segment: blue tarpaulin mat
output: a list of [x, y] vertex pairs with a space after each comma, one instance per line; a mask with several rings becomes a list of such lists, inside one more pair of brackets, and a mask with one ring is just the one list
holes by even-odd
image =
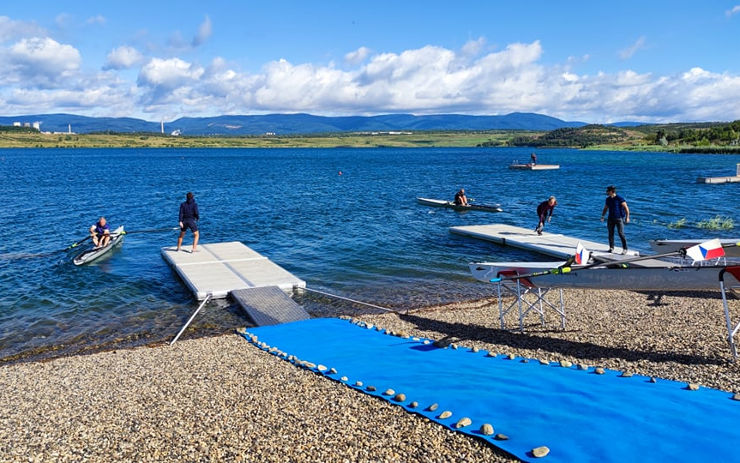
[[[449, 428], [483, 439], [523, 460], [534, 460], [531, 450], [545, 445], [551, 452], [541, 460], [557, 462], [602, 461], [740, 461], [740, 401], [733, 400], [733, 393], [703, 387], [690, 391], [685, 383], [659, 379], [653, 382], [646, 376], [621, 376], [619, 371], [605, 370], [604, 374], [596, 374], [594, 368], [583, 370], [554, 363], [543, 364], [538, 361], [487, 355], [486, 351], [475, 352], [466, 348], [437, 348], [428, 340], [394, 336], [338, 319], [312, 319], [288, 324], [250, 328], [245, 337], [250, 340], [253, 334], [263, 349], [274, 348], [317, 366], [310, 369], [365, 393], [379, 397]], [[498, 440], [479, 431], [484, 423], [491, 424], [497, 434], [505, 434], [509, 440]], [[383, 394], [389, 389], [405, 395], [405, 400], [397, 403], [392, 395]], [[462, 417], [468, 417], [473, 423], [456, 430], [455, 426]], [[445, 410], [452, 413], [448, 419], [440, 417]], [[428, 408], [433, 404], [439, 405], [433, 412]]]

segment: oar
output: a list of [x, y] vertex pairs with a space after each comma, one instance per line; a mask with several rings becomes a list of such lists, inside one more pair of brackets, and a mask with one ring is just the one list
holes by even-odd
[[143, 233], [148, 233], [163, 232], [168, 231], [179, 230], [179, 227], [170, 227], [170, 228], [148, 229], [142, 230], [124, 231], [120, 233], [113, 233], [115, 234], [126, 235], [130, 234]]
[[[678, 255], [686, 255], [686, 250], [694, 246], [688, 246], [674, 251], [663, 253], [623, 259], [611, 262], [598, 262], [574, 268], [571, 265], [573, 261], [573, 257], [569, 258], [567, 262], [560, 267], [544, 271], [530, 273], [522, 275], [499, 277], [489, 280], [494, 283], [506, 280], [513, 280], [554, 274], [552, 275], [568, 273], [574, 270], [580, 271], [597, 267], [626, 264], [640, 261]], [[729, 243], [721, 245], [723, 249], [731, 247], [740, 247], [740, 242], [735, 243]]]

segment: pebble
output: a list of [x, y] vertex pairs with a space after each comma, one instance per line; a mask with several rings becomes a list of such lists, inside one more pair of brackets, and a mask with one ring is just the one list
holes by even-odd
[[511, 353], [506, 356], [507, 359], [512, 360], [516, 358], [516, 355], [512, 353]]
[[430, 411], [436, 411], [438, 409], [439, 405], [436, 403], [434, 403], [428, 407], [427, 410]]
[[565, 360], [561, 360], [559, 363], [561, 367], [565, 368], [569, 368], [573, 366], [572, 362]]
[[327, 367], [321, 364], [320, 364], [316, 367], [318, 371], [323, 372], [327, 370]]
[[446, 419], [452, 416], [452, 412], [448, 411], [444, 411], [437, 417], [440, 419]]
[[337, 374], [337, 370], [334, 368], [332, 368], [329, 370], [329, 374]]
[[361, 381], [356, 381], [354, 385], [358, 387], [362, 387], [363, 386], [363, 382]]
[[419, 404], [418, 403], [417, 401], [414, 401], [409, 404], [409, 408], [417, 408]]
[[577, 370], [585, 371], [589, 369], [589, 366], [585, 364], [578, 364], [577, 368], [579, 369]]
[[395, 394], [395, 392], [394, 390], [389, 388], [390, 389], [386, 389], [383, 393], [383, 395], [387, 395], [390, 396]]
[[489, 351], [486, 355], [486, 357], [496, 357], [497, 355], [497, 353]]
[[348, 381], [348, 377], [346, 376], [342, 376], [340, 379], [341, 381], [346, 382]]
[[531, 450], [532, 455], [537, 458], [541, 458], [546, 456], [549, 454], [550, 450], [548, 447], [544, 446], [540, 446], [535, 448]]
[[699, 390], [700, 386], [699, 384], [695, 383], [688, 383], [686, 387], [686, 389], [693, 391]]
[[544, 359], [539, 359], [539, 363], [543, 365], [549, 365], [549, 361]]
[[492, 425], [488, 423], [484, 423], [480, 428], [480, 433], [488, 436], [493, 435], [494, 431], [494, 429]]
[[454, 427], [458, 429], [468, 426], [472, 424], [472, 420], [471, 419], [467, 417], [463, 417], [456, 423]]
[[630, 372], [623, 371], [619, 376], [622, 377], [631, 377], [634, 375]]
[[495, 441], [496, 440], [509, 440], [509, 438], [507, 435], [500, 433], [499, 433], [494, 436]]
[[601, 367], [598, 367], [594, 369], [594, 373], [599, 375], [603, 375], [605, 373], [605, 369]]
[[480, 352], [479, 351], [479, 348], [477, 347], [473, 347], [471, 350], [471, 352], [476, 353]]
[[402, 402], [406, 401], [406, 397], [405, 394], [401, 393], [397, 394], [392, 399], [397, 402]]
[[736, 393], [732, 396], [732, 400], [739, 401], [740, 401], [740, 393]]
[[373, 392], [377, 390], [375, 386], [370, 385], [366, 387], [367, 391]]

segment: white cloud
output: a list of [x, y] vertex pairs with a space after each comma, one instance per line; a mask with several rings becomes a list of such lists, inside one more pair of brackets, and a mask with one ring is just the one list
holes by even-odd
[[192, 41], [192, 46], [197, 47], [201, 45], [211, 36], [212, 32], [212, 24], [210, 18], [206, 14], [204, 21], [200, 25], [197, 32]]
[[63, 81], [79, 69], [81, 58], [78, 50], [70, 45], [57, 43], [54, 39], [48, 38], [37, 38], [23, 39], [7, 48], [0, 49], [0, 82], [6, 83], [14, 83], [20, 86], [31, 86], [36, 85], [46, 87], [66, 83]]
[[179, 58], [162, 59], [158, 58], [153, 58], [146, 64], [141, 69], [138, 80], [139, 86], [148, 87], [165, 91], [171, 91], [183, 86], [190, 85], [198, 80], [204, 74], [204, 69], [197, 65], [184, 61]]
[[620, 51], [619, 54], [620, 58], [624, 60], [631, 58], [634, 54], [645, 46], [645, 42], [646, 40], [644, 36], [640, 36], [631, 46]]
[[479, 54], [485, 45], [486, 41], [484, 37], [480, 37], [475, 40], [470, 40], [464, 44], [461, 50], [462, 54], [468, 56], [474, 56]]
[[345, 63], [353, 66], [359, 64], [364, 61], [368, 57], [371, 52], [369, 48], [363, 46], [355, 50], [344, 55], [344, 59]]
[[0, 16], [0, 43], [25, 38], [45, 36], [46, 34], [45, 30], [33, 22], [13, 20], [6, 16]]
[[86, 22], [88, 24], [99, 24], [101, 25], [106, 23], [106, 18], [102, 15], [98, 14], [87, 19]]
[[141, 63], [143, 59], [143, 55], [136, 49], [130, 46], [120, 46], [120, 47], [113, 49], [107, 56], [106, 62], [102, 69], [127, 69]]
[[728, 18], [740, 12], [740, 5], [737, 5], [732, 8], [726, 11], [725, 13]]
[[286, 60], [268, 61], [258, 73], [243, 72], [222, 58], [214, 58], [206, 67], [175, 57], [150, 59], [139, 70], [136, 82], [132, 82], [127, 73], [118, 71], [141, 63], [142, 55], [133, 47], [118, 47], [108, 55], [108, 71], [89, 74], [80, 70], [81, 59], [76, 49], [47, 38], [23, 39], [0, 50], [0, 112], [8, 114], [66, 111], [95, 115], [144, 116], [151, 113], [156, 120], [162, 114], [195, 116], [276, 112], [305, 112], [330, 115], [372, 114], [402, 112], [433, 114], [454, 112], [472, 114], [505, 114], [511, 112], [537, 112], [565, 119], [592, 122], [636, 120], [649, 122], [740, 119], [740, 76], [696, 67], [669, 76], [628, 70], [590, 75], [577, 72], [572, 65], [588, 57], [566, 59], [562, 64], [543, 64], [543, 45], [538, 41], [510, 44], [504, 49], [488, 53], [480, 50], [481, 40], [455, 51], [437, 46], [426, 46], [397, 53], [376, 53], [360, 49], [347, 53], [348, 58], [364, 59], [340, 69], [331, 64], [293, 63]]

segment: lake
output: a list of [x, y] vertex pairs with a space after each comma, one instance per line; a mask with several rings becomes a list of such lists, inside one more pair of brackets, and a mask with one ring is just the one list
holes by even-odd
[[[449, 226], [504, 223], [535, 229], [537, 204], [554, 194], [559, 202], [546, 231], [606, 242], [606, 228], [599, 220], [606, 185], [613, 184], [630, 205], [633, 222], [625, 228], [630, 248], [647, 252], [649, 238], [738, 237], [740, 184], [696, 185], [696, 176], [733, 176], [739, 155], [686, 155], [554, 149], [537, 151], [540, 164], [561, 164], [560, 171], [512, 171], [506, 167], [514, 160], [528, 162], [531, 148], [472, 148], [406, 149], [364, 149], [0, 149], [0, 190], [5, 204], [0, 213], [0, 359], [32, 358], [171, 339], [198, 304], [160, 256], [160, 248], [176, 243], [177, 231], [128, 235], [123, 246], [98, 263], [77, 268], [70, 262], [77, 250], [33, 256], [59, 250], [86, 236], [88, 228], [103, 214], [113, 228], [122, 224], [130, 231], [177, 227], [179, 203], [192, 190], [201, 210], [201, 242], [241, 241], [308, 282], [308, 287], [388, 307], [407, 308], [491, 296], [495, 289], [471, 279], [466, 263], [479, 260], [545, 260], [541, 256], [449, 234]], [[200, 334], [223, 332], [247, 322], [227, 301], [210, 303], [194, 324]], [[417, 205], [415, 197], [450, 199], [461, 186], [479, 203], [501, 203], [504, 213], [460, 212]], [[723, 231], [701, 229], [695, 225], [719, 215], [733, 220], [737, 228]], [[666, 225], [685, 219], [685, 228], [673, 229]], [[189, 233], [185, 241], [188, 249], [193, 237]]]

